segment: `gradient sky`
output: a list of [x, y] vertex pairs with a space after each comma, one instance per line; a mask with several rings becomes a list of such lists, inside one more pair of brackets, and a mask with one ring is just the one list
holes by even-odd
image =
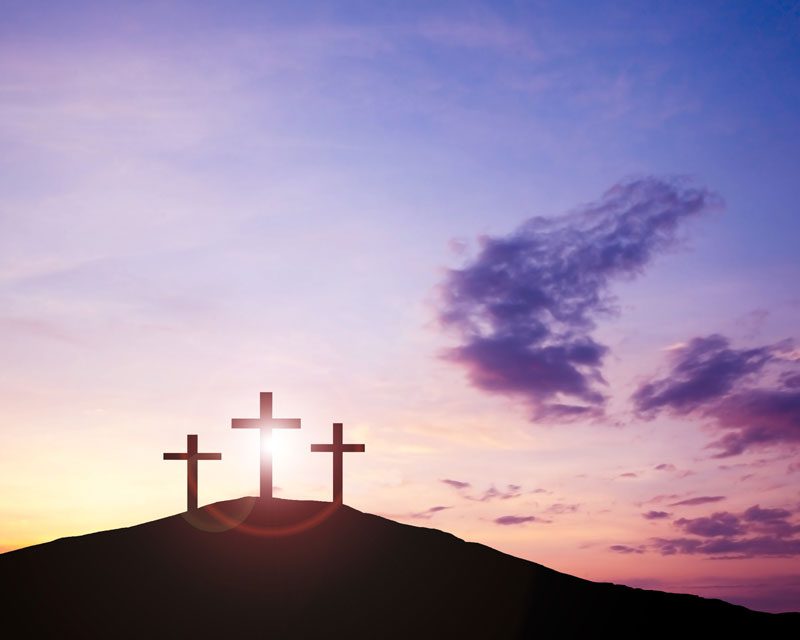
[[198, 433], [201, 451], [222, 451], [223, 461], [200, 463], [200, 504], [258, 492], [257, 433], [230, 430], [230, 418], [256, 415], [259, 391], [274, 391], [276, 415], [303, 418], [303, 429], [276, 436], [275, 481], [286, 498], [328, 499], [329, 457], [308, 453], [308, 443], [328, 441], [331, 421], [345, 422], [345, 440], [367, 443], [367, 453], [346, 456], [345, 499], [356, 508], [452, 533], [584, 578], [718, 597], [764, 610], [800, 610], [800, 354], [798, 350], [800, 199], [800, 8], [796, 2], [671, 2], [642, 8], [639, 3], [104, 2], [0, 1], [0, 403], [0, 550], [161, 517], [184, 509], [184, 465], [160, 460], [162, 451], [182, 451], [187, 433]]

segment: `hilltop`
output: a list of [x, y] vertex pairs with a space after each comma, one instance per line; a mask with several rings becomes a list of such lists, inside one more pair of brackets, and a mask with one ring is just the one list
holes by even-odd
[[245, 498], [208, 505], [195, 513], [179, 514], [136, 526], [57, 540], [0, 555], [4, 628], [24, 629], [24, 637], [92, 638], [145, 637], [211, 638], [221, 637], [276, 638], [471, 638], [584, 637], [604, 632], [627, 637], [682, 633], [713, 626], [715, 634], [755, 632], [762, 637], [800, 632], [800, 614], [769, 614], [698, 596], [663, 593], [583, 580], [434, 529], [406, 525], [349, 508], [319, 502]]

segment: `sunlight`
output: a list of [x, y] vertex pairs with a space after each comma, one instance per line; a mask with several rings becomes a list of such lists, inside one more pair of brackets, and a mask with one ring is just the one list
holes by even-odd
[[279, 432], [273, 432], [271, 435], [263, 434], [261, 444], [262, 451], [266, 454], [272, 453], [273, 466], [278, 459], [282, 463], [289, 461], [296, 461], [298, 444], [296, 434]]

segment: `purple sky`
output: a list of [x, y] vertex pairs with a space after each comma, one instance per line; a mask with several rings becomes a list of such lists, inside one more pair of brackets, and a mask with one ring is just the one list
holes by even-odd
[[230, 418], [256, 414], [259, 391], [274, 391], [277, 415], [303, 418], [302, 430], [276, 436], [275, 479], [284, 498], [328, 498], [329, 464], [305, 452], [341, 420], [347, 441], [367, 442], [367, 452], [345, 460], [345, 496], [357, 508], [445, 530], [582, 577], [717, 597], [765, 610], [800, 610], [800, 300], [797, 240], [800, 235], [800, 9], [785, 3], [676, 2], [643, 10], [635, 3], [489, 3], [41, 2], [3, 2], [0, 26], [0, 403], [0, 550], [158, 517], [183, 508], [182, 469], [159, 458], [197, 432], [202, 450], [223, 452], [223, 461], [201, 465], [201, 504], [257, 492], [257, 435], [230, 430]]

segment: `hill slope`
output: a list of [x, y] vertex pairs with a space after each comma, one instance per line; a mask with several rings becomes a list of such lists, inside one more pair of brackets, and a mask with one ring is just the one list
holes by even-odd
[[719, 601], [584, 581], [436, 530], [404, 525], [346, 507], [333, 509], [327, 503], [246, 498], [209, 505], [193, 515], [182, 514], [128, 528], [63, 539], [0, 555], [0, 578], [4, 629], [10, 625], [27, 630], [25, 637], [157, 637], [202, 638], [244, 636], [251, 638], [457, 638], [584, 637], [608, 630], [621, 638], [680, 631], [682, 634], [712, 624], [716, 633], [753, 631], [764, 637], [800, 631], [800, 614], [767, 615]]

